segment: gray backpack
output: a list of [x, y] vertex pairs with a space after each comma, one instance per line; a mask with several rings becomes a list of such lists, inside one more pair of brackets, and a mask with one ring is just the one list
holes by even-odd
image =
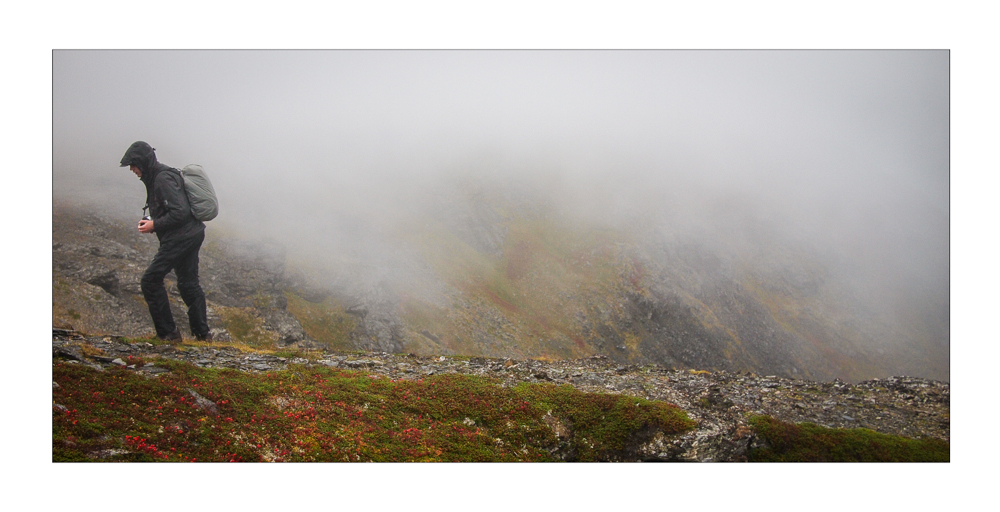
[[218, 201], [213, 187], [207, 175], [199, 164], [190, 164], [179, 170], [183, 178], [186, 195], [189, 201], [193, 216], [200, 221], [208, 221], [214, 219], [218, 214]]

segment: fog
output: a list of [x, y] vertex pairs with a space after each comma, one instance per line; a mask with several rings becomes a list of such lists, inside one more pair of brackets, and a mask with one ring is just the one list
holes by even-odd
[[391, 266], [404, 255], [387, 233], [447, 199], [454, 182], [533, 193], [567, 216], [614, 227], [648, 225], [665, 238], [694, 235], [719, 251], [743, 251], [748, 244], [791, 243], [808, 248], [877, 314], [891, 315], [900, 310], [933, 311], [948, 329], [949, 55], [947, 51], [57, 51], [53, 53], [53, 191], [55, 200], [91, 201], [138, 215], [145, 199], [141, 184], [117, 163], [130, 143], [142, 139], [155, 146], [160, 161], [175, 167], [198, 162], [209, 172], [221, 201], [221, 214], [209, 229], [278, 240], [305, 257]]

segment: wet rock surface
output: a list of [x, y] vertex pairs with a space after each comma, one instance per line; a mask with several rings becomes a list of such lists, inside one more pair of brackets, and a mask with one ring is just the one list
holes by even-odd
[[[489, 377], [507, 388], [526, 381], [571, 386], [581, 391], [627, 395], [672, 403], [685, 410], [699, 426], [677, 437], [667, 437], [655, 432], [638, 433], [627, 460], [670, 461], [746, 461], [748, 447], [757, 440], [747, 420], [753, 415], [766, 415], [788, 422], [808, 422], [832, 428], [866, 428], [883, 433], [915, 438], [928, 437], [950, 441], [950, 385], [944, 382], [906, 377], [875, 379], [853, 384], [840, 381], [816, 382], [744, 373], [668, 369], [654, 365], [621, 365], [602, 356], [553, 362], [475, 357], [428, 357], [380, 352], [312, 352], [308, 358], [245, 352], [230, 346], [153, 345], [148, 343], [126, 343], [121, 336], [85, 336], [72, 330], [53, 329], [53, 358], [102, 370], [123, 361], [126, 368], [153, 378], [167, 370], [156, 365], [158, 358], [184, 361], [201, 367], [230, 368], [247, 372], [285, 371], [291, 365], [325, 366], [399, 379], [419, 379], [438, 374], [462, 374]], [[558, 437], [565, 436], [565, 427], [555, 417], [546, 422]], [[139, 359], [145, 364], [132, 364]]]

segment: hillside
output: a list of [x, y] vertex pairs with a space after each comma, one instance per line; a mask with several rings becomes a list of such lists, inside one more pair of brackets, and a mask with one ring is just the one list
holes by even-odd
[[[409, 243], [410, 253], [372, 274], [350, 259], [313, 266], [275, 240], [247, 240], [213, 224], [202, 252], [201, 274], [216, 342], [167, 345], [155, 341], [137, 282], [156, 247], [155, 239], [138, 235], [126, 218], [85, 208], [57, 205], [53, 236], [53, 460], [599, 460], [726, 461], [767, 460], [948, 460], [950, 390], [947, 383], [910, 377], [871, 378], [892, 367], [887, 358], [864, 360], [832, 324], [844, 314], [821, 301], [823, 285], [809, 280], [821, 271], [804, 267], [768, 279], [765, 271], [740, 270], [703, 248], [664, 244], [656, 251], [620, 230], [592, 230], [545, 211], [504, 212], [497, 201], [478, 201], [436, 219], [421, 219], [391, 235]], [[176, 318], [184, 319], [183, 305], [169, 276], [168, 287]], [[520, 418], [520, 431], [498, 420], [496, 412]], [[367, 417], [374, 400], [387, 408]], [[856, 384], [832, 378], [837, 375], [853, 376]], [[117, 389], [123, 401], [105, 393]]]
[[[770, 253], [743, 261], [692, 240], [656, 238], [636, 231], [594, 226], [522, 199], [475, 190], [441, 195], [453, 198], [433, 213], [377, 233], [383, 246], [392, 243], [389, 259], [367, 261], [360, 258], [317, 258], [275, 239], [248, 239], [213, 223], [201, 255], [201, 275], [209, 306], [209, 322], [219, 340], [233, 340], [254, 347], [293, 347], [552, 360], [602, 355], [619, 364], [656, 364], [666, 367], [772, 374], [788, 378], [854, 381], [905, 374], [947, 379], [947, 344], [923, 348], [872, 342], [878, 335], [902, 336], [843, 297], [845, 292], [805, 248], [773, 247]], [[141, 337], [152, 332], [138, 286], [140, 274], [156, 249], [155, 238], [135, 233], [130, 218], [57, 203], [53, 236], [53, 326], [89, 332]], [[183, 307], [170, 276], [167, 281], [176, 318], [184, 319]], [[916, 320], [910, 326], [917, 341], [936, 336]]]

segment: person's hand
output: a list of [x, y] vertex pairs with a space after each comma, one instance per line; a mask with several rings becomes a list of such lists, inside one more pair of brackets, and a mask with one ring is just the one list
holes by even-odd
[[150, 220], [140, 220], [138, 227], [139, 232], [144, 233], [152, 233], [154, 230], [154, 221]]

